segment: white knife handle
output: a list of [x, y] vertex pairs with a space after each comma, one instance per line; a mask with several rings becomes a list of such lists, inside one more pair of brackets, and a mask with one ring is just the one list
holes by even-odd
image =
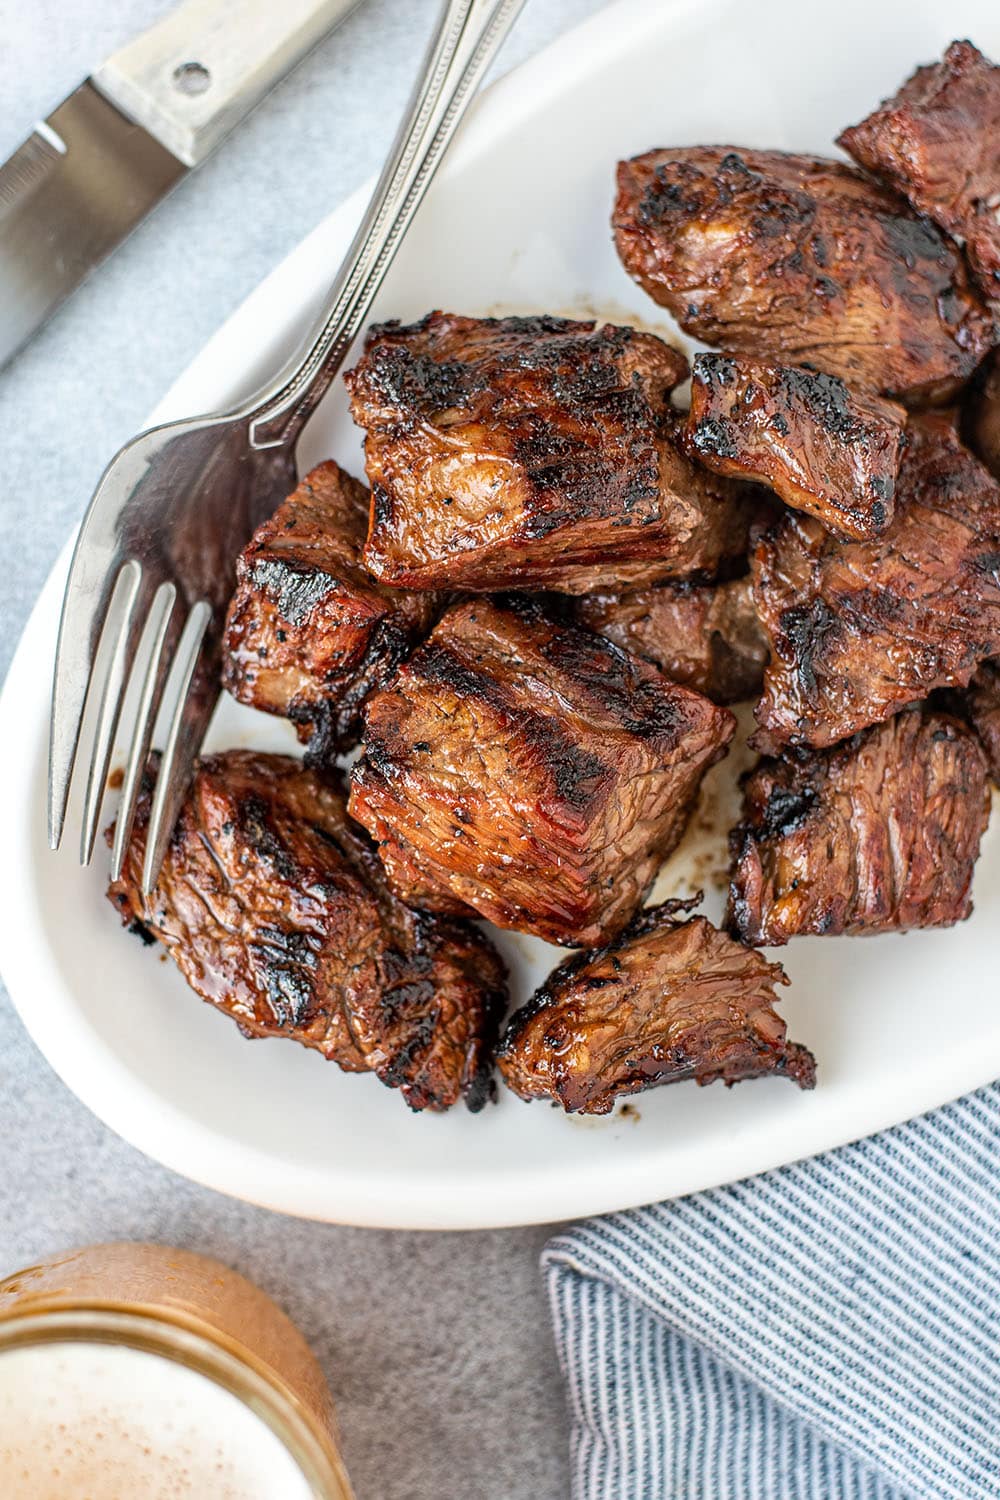
[[357, 4], [359, 0], [185, 0], [162, 20], [111, 57], [93, 75], [93, 83], [113, 103], [188, 166], [197, 166], [266, 94], [272, 86]]

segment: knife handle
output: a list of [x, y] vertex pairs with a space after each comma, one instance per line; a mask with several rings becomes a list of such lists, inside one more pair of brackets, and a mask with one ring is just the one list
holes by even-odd
[[106, 61], [92, 77], [101, 93], [189, 167], [197, 166], [307, 52], [352, 10], [359, 0], [183, 0], [173, 11]]

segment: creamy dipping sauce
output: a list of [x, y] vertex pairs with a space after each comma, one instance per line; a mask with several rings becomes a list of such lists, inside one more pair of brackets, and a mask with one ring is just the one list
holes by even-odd
[[311, 1500], [315, 1493], [279, 1437], [240, 1400], [200, 1373], [159, 1355], [121, 1345], [65, 1341], [15, 1348], [0, 1354], [0, 1492], [5, 1500], [161, 1500]]

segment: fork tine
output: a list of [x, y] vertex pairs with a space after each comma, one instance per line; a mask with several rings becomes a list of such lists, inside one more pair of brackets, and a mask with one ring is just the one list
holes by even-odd
[[218, 699], [218, 684], [211, 681], [211, 672], [203, 669], [196, 682], [196, 672], [205, 636], [212, 620], [213, 611], [207, 602], [199, 601], [191, 608], [170, 671], [164, 696], [173, 706], [152, 803], [146, 841], [142, 879], [142, 894], [149, 895], [154, 885], [189, 782], [194, 762]]
[[116, 578], [93, 671], [90, 692], [96, 694], [96, 721], [91, 748], [82, 820], [80, 850], [81, 865], [89, 865], [106, 787], [108, 772], [124, 686], [127, 680], [138, 641], [139, 631], [136, 607], [142, 579], [142, 570], [138, 562], [131, 560], [123, 565]]
[[51, 708], [48, 779], [48, 840], [51, 849], [58, 849], [62, 838], [73, 773], [93, 669], [117, 580], [110, 572], [90, 578], [82, 577], [81, 545], [78, 541], [67, 585], [59, 629]]
[[111, 866], [111, 880], [119, 878], [131, 836], [140, 789], [165, 680], [167, 657], [164, 650], [177, 592], [175, 584], [168, 582], [160, 585], [152, 602], [140, 645], [137, 660], [146, 662], [140, 688], [133, 731], [126, 764], [115, 827]]

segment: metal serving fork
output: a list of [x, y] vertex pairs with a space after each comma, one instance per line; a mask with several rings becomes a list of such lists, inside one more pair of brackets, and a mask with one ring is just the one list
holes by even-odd
[[143, 890], [148, 893], [156, 879], [200, 746], [219, 696], [219, 649], [236, 556], [257, 526], [294, 487], [296, 441], [347, 355], [469, 101], [525, 0], [446, 0], [418, 82], [370, 205], [303, 353], [245, 405], [232, 412], [167, 424], [141, 434], [117, 453], [98, 485], [76, 543], [62, 609], [53, 686], [49, 763], [49, 843], [55, 849], [61, 843], [75, 768], [90, 750], [81, 829], [80, 862], [90, 863], [125, 696], [136, 705], [112, 852], [112, 875], [117, 878], [130, 837], [142, 778], [158, 714], [167, 727], [144, 851]]

